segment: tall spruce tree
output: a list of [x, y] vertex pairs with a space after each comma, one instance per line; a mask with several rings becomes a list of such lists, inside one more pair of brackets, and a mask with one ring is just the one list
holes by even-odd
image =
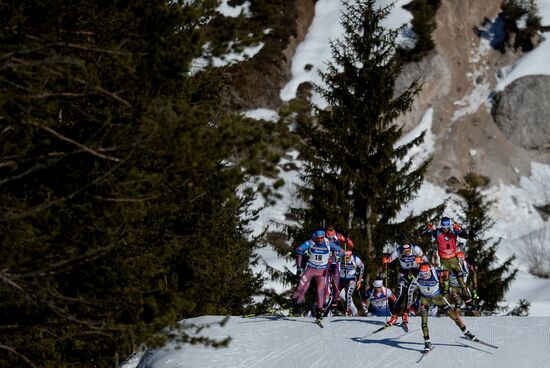
[[331, 43], [333, 62], [329, 63], [327, 72], [322, 74], [326, 88], [317, 87], [329, 106], [326, 110], [316, 109], [317, 122], [309, 126], [304, 126], [304, 144], [301, 151], [306, 162], [303, 179], [305, 184], [299, 192], [309, 207], [301, 211], [296, 211], [301, 217], [306, 233], [323, 222], [335, 225], [340, 231], [349, 230], [359, 252], [364, 259], [380, 256], [386, 242], [393, 241], [396, 235], [413, 230], [420, 221], [426, 220], [428, 213], [410, 217], [403, 222], [396, 222], [396, 215], [412, 199], [422, 183], [429, 160], [416, 165], [408, 154], [412, 148], [423, 142], [425, 132], [408, 142], [398, 145], [404, 129], [395, 122], [397, 117], [410, 109], [414, 97], [420, 89], [419, 83], [413, 83], [402, 93], [396, 94], [395, 83], [402, 66], [395, 56], [396, 38], [399, 30], [389, 30], [382, 27], [381, 22], [390, 12], [391, 6], [378, 9], [375, 0], [346, 1], [342, 22], [345, 33], [344, 38]]
[[[0, 63], [0, 209], [0, 366], [80, 367], [113, 367], [144, 343], [159, 342], [166, 326], [175, 326], [180, 319], [203, 314], [239, 313], [260, 284], [249, 268], [254, 245], [249, 239], [243, 216], [254, 193], [250, 190], [240, 193], [239, 187], [251, 176], [273, 168], [278, 156], [271, 152], [276, 125], [263, 125], [219, 112], [219, 94], [224, 82], [222, 72], [209, 69], [190, 75], [193, 58], [200, 57], [204, 24], [217, 1], [100, 1], [80, 0], [42, 1], [20, 0], [0, 3]], [[184, 332], [178, 336], [185, 341], [217, 342], [197, 339]]]
[[499, 260], [497, 254], [500, 239], [494, 241], [485, 235], [495, 223], [490, 217], [489, 211], [494, 202], [487, 200], [480, 190], [488, 183], [488, 178], [471, 173], [465, 176], [465, 187], [457, 192], [463, 199], [460, 206], [464, 215], [460, 217], [468, 232], [468, 237], [466, 257], [477, 269], [478, 287], [478, 293], [480, 300], [480, 304], [484, 310], [491, 311], [497, 310], [517, 272], [512, 265], [515, 256], [507, 258], [502, 264], [498, 264]]

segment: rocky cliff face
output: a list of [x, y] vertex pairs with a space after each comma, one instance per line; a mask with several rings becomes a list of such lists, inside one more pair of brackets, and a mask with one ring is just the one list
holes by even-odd
[[[412, 112], [400, 120], [407, 126], [413, 126], [429, 106], [434, 109], [432, 130], [436, 137], [436, 150], [428, 179], [439, 184], [460, 181], [470, 168], [489, 177], [492, 184], [518, 182], [520, 175], [529, 175], [530, 162], [534, 160], [547, 162], [546, 147], [542, 141], [535, 145], [523, 144], [531, 138], [524, 140], [518, 137], [527, 132], [536, 136], [547, 135], [548, 121], [525, 125], [525, 119], [536, 118], [525, 113], [510, 113], [522, 110], [519, 89], [525, 91], [527, 81], [516, 81], [519, 85], [507, 87], [499, 96], [497, 108], [499, 125], [491, 114], [496, 77], [500, 69], [523, 55], [510, 49], [503, 52], [490, 41], [492, 29], [498, 26], [491, 22], [500, 12], [500, 1], [489, 0], [461, 1], [443, 0], [437, 14], [437, 28], [434, 34], [436, 49], [431, 55], [415, 65], [408, 65], [404, 68], [402, 79], [420, 76], [424, 83], [424, 88], [416, 101]], [[550, 104], [533, 93], [528, 98], [534, 98], [531, 108], [535, 105], [547, 116], [550, 111]], [[546, 81], [540, 81], [539, 92], [545, 89]], [[529, 129], [509, 129], [515, 126]], [[516, 98], [510, 95], [514, 89]]]
[[262, 20], [264, 28], [270, 30], [265, 39], [265, 44], [261, 51], [253, 59], [230, 67], [227, 71], [229, 75], [230, 82], [223, 92], [225, 106], [231, 110], [250, 109], [260, 107], [276, 109], [282, 104], [279, 95], [280, 91], [291, 77], [290, 73], [291, 61], [297, 46], [302, 42], [313, 19], [314, 13], [315, 0], [282, 0], [272, 4], [276, 11], [270, 18]]
[[[495, 95], [496, 77], [500, 69], [512, 63], [522, 56], [522, 52], [507, 48], [503, 53], [502, 45], [494, 45], [495, 30], [499, 25], [492, 21], [499, 15], [501, 0], [442, 0], [436, 19], [437, 27], [433, 36], [437, 48], [420, 61], [406, 65], [396, 86], [397, 91], [401, 90], [417, 78], [423, 82], [423, 88], [415, 102], [412, 111], [399, 119], [407, 131], [414, 127], [429, 107], [433, 108], [432, 132], [436, 138], [436, 147], [428, 180], [441, 185], [460, 182], [465, 174], [472, 169], [490, 178], [490, 184], [517, 184], [521, 175], [530, 175], [530, 161], [550, 163], [549, 144], [549, 134], [550, 99], [546, 97], [550, 89], [550, 78], [523, 78], [514, 82], [503, 91]], [[254, 77], [249, 77], [241, 83], [235, 94], [238, 108], [262, 107], [277, 108], [281, 105], [278, 93], [290, 75], [290, 61], [297, 46], [303, 39], [313, 18], [315, 0], [289, 0], [293, 5], [289, 9], [292, 18], [290, 36], [279, 43], [275, 55], [279, 55], [277, 60], [255, 60], [245, 73], [238, 73], [241, 77], [255, 69]], [[254, 87], [261, 82], [267, 93], [259, 95]], [[266, 64], [267, 70], [274, 69], [278, 72], [265, 73]]]

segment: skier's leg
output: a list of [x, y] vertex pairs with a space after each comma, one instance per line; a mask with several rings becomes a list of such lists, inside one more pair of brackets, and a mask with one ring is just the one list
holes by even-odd
[[414, 305], [414, 293], [418, 285], [418, 282], [414, 278], [410, 283], [407, 292], [407, 310]]
[[352, 311], [353, 299], [352, 297], [355, 290], [356, 285], [356, 281], [355, 280], [351, 280], [348, 285], [346, 297], [346, 313], [349, 313], [349, 311]]
[[471, 294], [465, 283], [464, 278], [464, 274], [460, 266], [458, 257], [455, 257], [448, 260], [449, 266], [451, 270], [455, 275], [458, 281], [462, 291], [462, 297], [466, 304], [470, 303], [472, 298]]
[[325, 301], [325, 297], [326, 277], [322, 273], [323, 270], [315, 270], [317, 271], [321, 271], [321, 273], [316, 275], [317, 289], [317, 308], [321, 310], [323, 309]]
[[316, 270], [310, 268], [306, 268], [306, 269], [302, 274], [299, 280], [298, 286], [291, 297], [296, 301], [297, 304], [302, 304], [305, 298], [306, 293], [309, 286], [312, 278]]
[[394, 304], [392, 314], [396, 315], [400, 314], [402, 309], [403, 303], [408, 296], [408, 280], [406, 279], [404, 274], [400, 272], [399, 274], [398, 295], [396, 300]]
[[445, 314], [454, 321], [457, 326], [463, 331], [467, 330], [458, 312], [451, 304], [446, 297], [441, 295], [437, 295], [437, 296], [433, 298], [433, 303], [438, 306], [442, 308]]
[[421, 296], [420, 301], [420, 308], [419, 308], [421, 316], [421, 325], [423, 333], [424, 338], [425, 340], [429, 340], [428, 316], [428, 308], [430, 304], [430, 299]]
[[339, 297], [340, 299], [340, 276], [339, 265], [335, 265], [337, 266], [334, 271], [332, 275], [333, 295], [334, 295], [331, 306], [333, 308], [337, 308]]

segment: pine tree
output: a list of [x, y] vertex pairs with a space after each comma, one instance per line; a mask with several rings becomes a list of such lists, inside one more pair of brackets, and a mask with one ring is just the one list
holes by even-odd
[[338, 230], [349, 230], [363, 261], [381, 256], [385, 242], [393, 241], [397, 234], [411, 232], [421, 220], [426, 220], [427, 213], [407, 218], [404, 222], [396, 222], [396, 216], [406, 203], [412, 199], [422, 183], [429, 160], [416, 165], [408, 154], [412, 148], [421, 144], [424, 138], [424, 133], [407, 143], [399, 144], [404, 130], [394, 121], [398, 116], [410, 109], [414, 97], [420, 89], [419, 83], [414, 83], [401, 94], [396, 95], [394, 85], [402, 66], [395, 56], [397, 30], [385, 30], [380, 23], [389, 14], [391, 7], [378, 9], [375, 0], [361, 0], [353, 2], [346, 2], [342, 22], [345, 32], [344, 39], [331, 43], [333, 62], [329, 63], [327, 72], [322, 74], [327, 88], [317, 88], [330, 106], [324, 110], [316, 110], [317, 123], [303, 127], [305, 143], [301, 151], [306, 162], [303, 187], [300, 194], [309, 207], [297, 212], [303, 221], [305, 234], [294, 234], [303, 236], [324, 222], [335, 225]]
[[413, 52], [414, 53], [420, 54], [430, 50], [434, 49], [435, 45], [432, 38], [432, 34], [436, 27], [435, 18], [436, 11], [439, 5], [439, 1], [430, 3], [428, 0], [415, 0], [411, 6], [414, 17], [411, 22], [412, 28], [416, 36], [415, 38], [416, 42]]
[[517, 270], [513, 268], [512, 263], [515, 258], [514, 256], [507, 258], [502, 264], [498, 265], [497, 251], [501, 239], [493, 240], [485, 235], [495, 223], [489, 216], [489, 211], [494, 202], [487, 200], [480, 190], [488, 183], [488, 178], [471, 173], [465, 176], [465, 187], [457, 191], [463, 200], [460, 204], [463, 214], [462, 221], [468, 232], [468, 239], [466, 253], [467, 260], [477, 268], [478, 292], [481, 306], [488, 311], [494, 311], [499, 308], [499, 304], [504, 298], [505, 294], [516, 275]]
[[[23, 0], [2, 2], [0, 6], [1, 39], [0, 98], [0, 230], [0, 367], [32, 366], [51, 367], [83, 366], [112, 367], [145, 343], [161, 343], [167, 327], [176, 326], [179, 319], [205, 314], [239, 313], [261, 283], [249, 270], [254, 248], [246, 227], [247, 207], [256, 192], [241, 189], [251, 176], [272, 171], [279, 155], [270, 148], [275, 148], [279, 125], [249, 121], [220, 112], [219, 92], [224, 86], [223, 71], [209, 69], [190, 75], [192, 61], [201, 54], [203, 27], [217, 1], [186, 2], [142, 1], [125, 2], [76, 0], [55, 2]], [[207, 339], [197, 339], [185, 330], [178, 334], [178, 340], [218, 344]]]

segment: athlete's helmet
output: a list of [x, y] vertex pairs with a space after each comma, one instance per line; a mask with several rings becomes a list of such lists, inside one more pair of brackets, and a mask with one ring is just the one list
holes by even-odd
[[450, 229], [452, 225], [451, 220], [449, 217], [442, 217], [440, 224], [440, 227], [446, 229]]
[[325, 231], [323, 230], [316, 230], [312, 235], [312, 239], [315, 240], [321, 240], [325, 238]]
[[425, 262], [423, 263], [421, 263], [419, 267], [419, 277], [426, 278], [426, 279], [430, 277], [431, 275], [431, 268], [429, 263]]
[[328, 226], [326, 229], [326, 236], [330, 238], [336, 236], [336, 232], [334, 227], [332, 226]]
[[412, 250], [412, 248], [410, 244], [403, 244], [402, 247], [403, 252], [405, 252], [410, 253]]
[[379, 279], [375, 279], [377, 280], [374, 280], [373, 285], [375, 288], [382, 287], [383, 285], [383, 280]]
[[341, 241], [339, 242], [343, 243], [345, 242], [345, 238], [342, 234], [338, 233], [337, 232], [337, 237], [338, 241]]
[[345, 251], [345, 256], [348, 260], [349, 259], [352, 257], [352, 250], [349, 249]]

